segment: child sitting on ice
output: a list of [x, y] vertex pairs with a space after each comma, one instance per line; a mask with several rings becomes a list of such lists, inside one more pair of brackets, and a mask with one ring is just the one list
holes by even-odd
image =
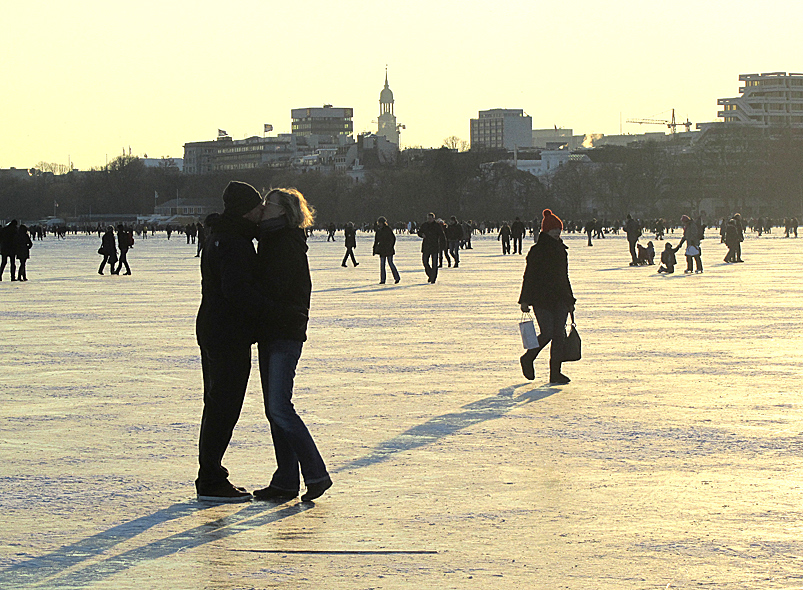
[[667, 242], [664, 250], [661, 255], [662, 266], [659, 266], [658, 273], [663, 273], [670, 274], [674, 273], [674, 267], [677, 263], [675, 252], [677, 252], [677, 248], [673, 248], [671, 243]]
[[654, 260], [655, 252], [654, 247], [652, 241], [649, 241], [646, 247], [643, 247], [639, 244], [637, 244], [637, 261], [636, 261], [638, 265], [654, 265]]

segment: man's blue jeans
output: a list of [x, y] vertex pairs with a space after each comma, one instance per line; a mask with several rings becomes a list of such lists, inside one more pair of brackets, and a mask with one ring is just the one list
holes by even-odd
[[449, 240], [448, 243], [449, 252], [454, 260], [455, 266], [459, 265], [459, 248], [460, 240]]
[[434, 252], [430, 253], [422, 253], [422, 261], [430, 283], [435, 283], [438, 275], [438, 252]]
[[259, 343], [259, 362], [266, 415], [269, 421], [277, 464], [277, 468], [270, 483], [271, 487], [286, 491], [298, 491], [300, 486], [299, 465], [306, 485], [325, 481], [329, 476], [322, 458], [306, 426], [296, 412], [292, 403], [293, 383], [297, 364], [301, 354], [303, 343], [299, 341], [285, 340], [272, 340]]

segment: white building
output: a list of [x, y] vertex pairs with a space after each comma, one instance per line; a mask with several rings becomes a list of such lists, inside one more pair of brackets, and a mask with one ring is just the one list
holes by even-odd
[[717, 114], [724, 122], [759, 127], [781, 127], [803, 128], [803, 73], [772, 72], [759, 74], [741, 74], [738, 79], [746, 84], [739, 89], [741, 96], [733, 98], [720, 98], [717, 103], [724, 108]]
[[512, 151], [517, 148], [528, 148], [532, 146], [532, 118], [521, 109], [492, 109], [479, 112], [478, 119], [470, 119], [470, 143], [471, 149], [493, 148], [502, 148]]

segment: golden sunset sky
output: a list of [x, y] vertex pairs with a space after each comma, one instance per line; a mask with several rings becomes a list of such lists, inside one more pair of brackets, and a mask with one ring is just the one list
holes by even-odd
[[95, 0], [68, 2], [29, 0], [5, 3], [0, 22], [0, 66], [4, 80], [0, 97], [0, 168], [28, 168], [41, 161], [75, 165], [80, 170], [102, 165], [130, 147], [134, 155], [183, 157], [183, 143], [214, 139], [221, 128], [236, 139], [262, 134], [264, 122], [274, 125], [274, 134], [290, 132], [290, 109], [328, 104], [354, 108], [354, 133], [374, 130], [387, 63], [398, 122], [407, 125], [401, 136], [402, 146], [439, 147], [447, 135], [469, 140], [469, 119], [489, 108], [521, 108], [533, 118], [533, 128], [566, 127], [578, 134], [661, 131], [662, 127], [625, 124], [627, 118], [668, 118], [673, 107], [678, 118], [698, 123], [716, 120], [717, 98], [738, 96], [739, 73], [803, 71], [803, 3], [797, 0], [737, 1], [694, 1], [576, 0], [571, 2], [444, 0], [365, 0], [282, 2], [272, 0], [103, 2]]

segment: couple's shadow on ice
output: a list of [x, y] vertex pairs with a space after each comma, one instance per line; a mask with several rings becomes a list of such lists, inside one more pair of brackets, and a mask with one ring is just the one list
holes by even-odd
[[[68, 587], [80, 587], [92, 585], [137, 565], [201, 546], [248, 530], [252, 530], [302, 513], [314, 507], [314, 503], [279, 504], [268, 502], [256, 502], [245, 505], [235, 512], [221, 515], [220, 506], [191, 501], [179, 503], [116, 526], [45, 555], [27, 560], [0, 571], [0, 587], [8, 588], [39, 584], [47, 581]], [[539, 401], [559, 392], [560, 388], [548, 386], [534, 387], [529, 382], [501, 389], [497, 394], [464, 405], [456, 411], [434, 417], [379, 444], [367, 454], [335, 469], [333, 473], [351, 471], [390, 460], [398, 453], [410, 451], [430, 444], [477, 424], [500, 418], [515, 408]], [[177, 519], [194, 516], [204, 519], [209, 509], [209, 519], [188, 529], [102, 559], [97, 559], [117, 546], [133, 540], [150, 529]]]

